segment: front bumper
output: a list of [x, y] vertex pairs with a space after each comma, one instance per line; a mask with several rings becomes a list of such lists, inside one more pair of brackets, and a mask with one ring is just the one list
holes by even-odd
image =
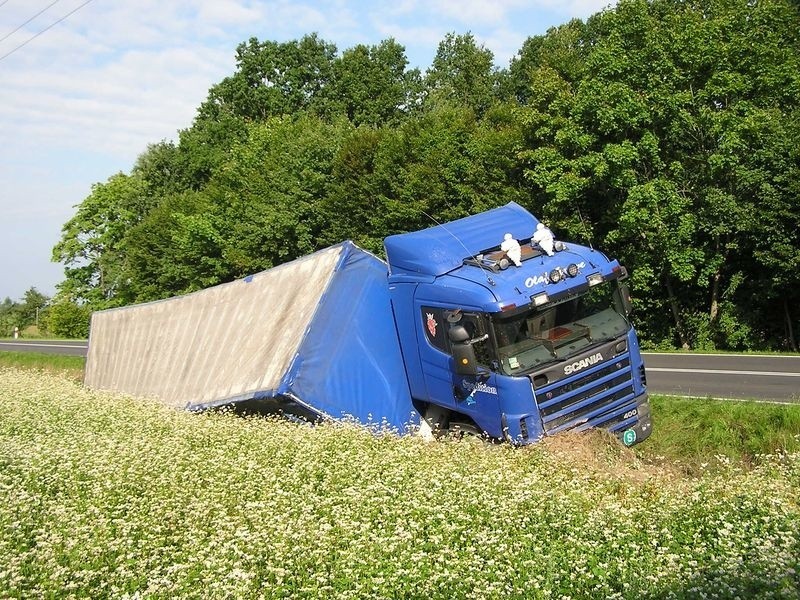
[[645, 393], [635, 399], [637, 414], [636, 413], [637, 421], [633, 424], [627, 427], [621, 428], [614, 432], [622, 443], [627, 446], [632, 446], [641, 442], [648, 438], [652, 432], [652, 427], [651, 412], [648, 395]]

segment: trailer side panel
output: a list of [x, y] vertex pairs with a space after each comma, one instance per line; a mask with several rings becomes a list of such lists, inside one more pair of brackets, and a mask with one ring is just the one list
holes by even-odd
[[172, 299], [98, 312], [93, 315], [85, 379], [86, 387], [120, 392], [141, 397], [155, 397], [169, 405], [181, 408], [222, 403], [227, 399], [244, 399], [277, 391], [294, 358], [344, 250], [345, 245], [338, 245], [247, 278]]

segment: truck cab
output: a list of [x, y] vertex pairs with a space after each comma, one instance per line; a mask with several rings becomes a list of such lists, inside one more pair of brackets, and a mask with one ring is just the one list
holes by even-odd
[[[551, 256], [531, 240], [540, 221], [519, 205], [512, 202], [503, 207], [421, 231], [391, 236], [385, 240], [389, 271], [389, 292], [413, 404], [430, 429], [462, 429], [524, 445], [558, 432], [599, 427], [614, 433], [628, 446], [648, 438], [651, 426], [644, 367], [632, 322], [626, 270], [617, 261], [590, 247], [556, 241]], [[507, 236], [519, 241], [521, 255], [512, 260], [500, 246]]]

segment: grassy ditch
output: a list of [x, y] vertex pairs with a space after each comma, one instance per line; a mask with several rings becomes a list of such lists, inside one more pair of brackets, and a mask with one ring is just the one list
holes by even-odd
[[428, 444], [417, 438], [381, 435], [345, 423], [315, 427], [222, 413], [197, 415], [170, 410], [156, 404], [88, 391], [64, 376], [0, 366], [0, 597], [274, 598], [303, 597], [372, 598], [403, 597], [458, 598], [639, 598], [734, 597], [796, 598], [800, 580], [800, 454], [764, 457], [746, 470], [731, 464], [692, 478], [644, 461], [630, 450], [609, 444], [602, 435], [573, 436], [526, 448], [454, 440]]
[[669, 464], [688, 473], [693, 474], [722, 465], [733, 464], [746, 468], [772, 456], [800, 452], [800, 404], [784, 404], [659, 396], [651, 396], [654, 426], [652, 437], [636, 448], [637, 455], [646, 460], [659, 464]]

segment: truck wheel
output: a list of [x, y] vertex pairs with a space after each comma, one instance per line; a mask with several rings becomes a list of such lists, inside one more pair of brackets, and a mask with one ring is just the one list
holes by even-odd
[[466, 437], [478, 437], [486, 439], [484, 432], [473, 423], [468, 421], [451, 421], [448, 426], [448, 431], [451, 436], [457, 439], [463, 439]]
[[441, 436], [446, 432], [450, 415], [450, 411], [438, 405], [431, 404], [425, 409], [420, 421], [419, 434], [427, 441], [431, 441]]

